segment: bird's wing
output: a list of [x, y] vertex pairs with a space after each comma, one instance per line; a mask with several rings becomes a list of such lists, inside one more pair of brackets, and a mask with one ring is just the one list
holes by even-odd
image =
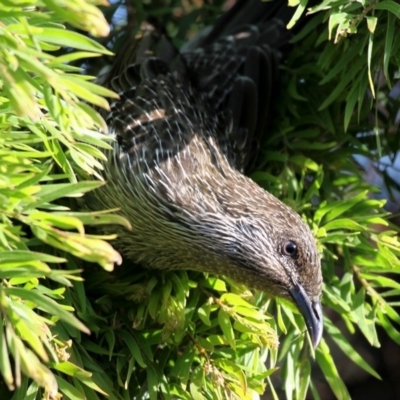
[[248, 172], [254, 166], [261, 140], [268, 130], [279, 90], [279, 64], [287, 50], [287, 45], [292, 35], [286, 28], [295, 10], [288, 7], [285, 1], [238, 0], [232, 8], [219, 19], [211, 31], [206, 36], [193, 40], [193, 46], [189, 43], [182, 52], [189, 69], [192, 83], [200, 92], [205, 93], [213, 110], [230, 114], [233, 126], [228, 139], [234, 144], [231, 148], [239, 153], [236, 158], [240, 160], [240, 169]]
[[[239, 152], [239, 158], [241, 162], [240, 169], [249, 171], [257, 154], [261, 138], [266, 132], [268, 124], [271, 118], [272, 105], [278, 94], [279, 52], [263, 40], [264, 33], [263, 26], [246, 25], [227, 36], [223, 37], [208, 45], [183, 53], [189, 69], [192, 83], [197, 90], [205, 94], [212, 110], [225, 113], [231, 121], [233, 128], [229, 133], [229, 140], [235, 144], [231, 147]], [[273, 24], [275, 29], [279, 29], [283, 26], [280, 20], [272, 21], [265, 28], [269, 30]]]

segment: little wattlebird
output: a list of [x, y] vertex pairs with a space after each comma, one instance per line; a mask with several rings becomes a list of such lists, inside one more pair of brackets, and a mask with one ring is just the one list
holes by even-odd
[[290, 36], [285, 26], [294, 12], [280, 0], [262, 3], [258, 0], [239, 0], [230, 11], [223, 15], [212, 30], [194, 39], [180, 51], [176, 50], [166, 36], [151, 26], [145, 26], [133, 41], [128, 41], [119, 53], [113, 66], [100, 80], [103, 85], [119, 92], [120, 99], [113, 103], [106, 120], [110, 133], [116, 140], [104, 169], [105, 185], [93, 193], [87, 204], [93, 209], [115, 208], [131, 222], [132, 229], [114, 228], [118, 236], [114, 244], [124, 257], [151, 268], [164, 269], [190, 269], [224, 275], [273, 296], [281, 297], [295, 303], [303, 315], [314, 346], [318, 346], [322, 333], [322, 313], [320, 301], [322, 282], [319, 254], [311, 231], [298, 214], [244, 175], [252, 166], [262, 136], [271, 117], [271, 105], [277, 96], [279, 63], [282, 59]]

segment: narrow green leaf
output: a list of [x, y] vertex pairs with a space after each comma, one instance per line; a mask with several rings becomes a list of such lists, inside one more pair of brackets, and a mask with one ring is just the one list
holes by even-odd
[[29, 290], [17, 288], [13, 288], [9, 287], [4, 289], [6, 294], [12, 296], [16, 296], [24, 300], [33, 302], [38, 307], [42, 309], [51, 315], [56, 317], [64, 321], [74, 327], [88, 334], [90, 333], [87, 327], [84, 325], [70, 313], [66, 311], [55, 301], [43, 295], [36, 290]]
[[15, 262], [18, 261], [22, 262], [31, 261], [42, 261], [48, 263], [63, 263], [67, 260], [65, 258], [57, 257], [49, 254], [31, 251], [13, 250], [12, 252], [8, 251], [0, 251], [0, 270], [2, 266], [2, 262], [7, 261]]
[[389, 12], [386, 28], [386, 34], [384, 50], [384, 56], [383, 65], [384, 73], [385, 77], [388, 82], [389, 86], [390, 85], [391, 79], [388, 68], [389, 67], [389, 63], [392, 55], [392, 48], [394, 37], [394, 15], [390, 13]]
[[399, 345], [400, 345], [400, 332], [397, 330], [395, 328], [384, 314], [378, 310], [377, 315], [380, 322], [382, 326], [385, 330], [388, 335], [393, 341]]
[[156, 372], [152, 366], [151, 366], [146, 369], [147, 375], [147, 385], [150, 398], [150, 400], [157, 400], [158, 396], [158, 388], [159, 384]]
[[83, 393], [75, 387], [61, 377], [56, 375], [55, 377], [60, 391], [66, 396], [71, 399], [83, 399], [85, 398], [85, 394]]
[[290, 0], [295, 3], [293, 4], [298, 4], [298, 5], [295, 12], [286, 27], [287, 29], [291, 29], [296, 23], [304, 12], [308, 2], [308, 0]]
[[371, 68], [371, 64], [373, 48], [374, 41], [373, 40], [373, 36], [371, 33], [369, 36], [368, 47], [367, 56], [368, 72], [368, 76], [371, 92], [373, 97], [375, 98], [375, 88], [372, 76]]
[[341, 219], [337, 219], [329, 222], [325, 225], [324, 224], [324, 228], [327, 232], [338, 229], [342, 229], [360, 231], [365, 229], [365, 227], [364, 226], [350, 219], [342, 218]]
[[326, 380], [337, 398], [343, 400], [352, 400], [343, 381], [339, 376], [339, 375], [332, 357], [329, 352], [329, 349], [323, 338], [319, 346], [316, 350], [316, 359], [323, 373]]
[[119, 331], [118, 333], [120, 337], [124, 340], [128, 347], [133, 357], [142, 368], [146, 368], [146, 364], [143, 359], [142, 356], [140, 349], [136, 341], [132, 335], [127, 332], [123, 331]]
[[34, 34], [36, 39], [48, 43], [54, 44], [58, 46], [68, 47], [72, 47], [76, 49], [98, 53], [106, 55], [112, 55], [112, 53], [100, 44], [94, 40], [88, 37], [73, 31], [46, 27], [46, 28], [35, 27], [31, 27], [31, 33]]
[[233, 328], [230, 319], [229, 315], [222, 309], [220, 309], [218, 313], [218, 321], [226, 339], [231, 347], [235, 350], [236, 346]]
[[324, 320], [324, 327], [331, 337], [347, 357], [348, 357], [357, 365], [376, 378], [381, 379], [380, 375], [365, 361], [348, 341], [345, 336], [329, 319], [325, 317]]
[[390, 0], [385, 0], [387, 1], [382, 1], [374, 5], [374, 8], [377, 10], [386, 10], [392, 13], [398, 18], [400, 18], [400, 4]]
[[377, 336], [375, 324], [371, 321], [367, 319], [365, 307], [366, 307], [365, 300], [365, 290], [361, 288], [355, 296], [353, 304], [354, 309], [354, 313], [357, 318], [357, 324], [361, 331], [372, 346], [380, 347], [379, 341]]
[[208, 326], [211, 326], [210, 315], [211, 309], [211, 305], [208, 303], [204, 303], [197, 311], [199, 316], [203, 323]]
[[91, 181], [81, 181], [77, 183], [73, 183], [51, 184], [43, 186], [39, 194], [38, 201], [32, 204], [32, 208], [37, 208], [41, 205], [55, 200], [64, 197], [73, 197], [80, 196], [87, 192], [95, 189], [103, 185], [103, 182]]
[[[0, 372], [5, 383], [10, 391], [15, 389], [15, 384], [11, 367], [11, 362], [10, 364], [9, 356], [3, 324], [0, 327]], [[1, 289], [0, 292], [1, 294]]]
[[61, 362], [55, 363], [51, 367], [69, 376], [79, 378], [77, 379], [90, 378], [92, 375], [92, 373], [85, 371], [85, 370], [69, 361], [65, 361]]

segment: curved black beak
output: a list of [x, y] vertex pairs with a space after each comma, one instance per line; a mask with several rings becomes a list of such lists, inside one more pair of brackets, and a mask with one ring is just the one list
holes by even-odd
[[311, 301], [305, 292], [302, 286], [297, 284], [296, 287], [289, 291], [304, 318], [306, 325], [310, 335], [313, 346], [315, 348], [317, 347], [321, 339], [323, 331], [323, 318], [322, 309], [320, 301]]

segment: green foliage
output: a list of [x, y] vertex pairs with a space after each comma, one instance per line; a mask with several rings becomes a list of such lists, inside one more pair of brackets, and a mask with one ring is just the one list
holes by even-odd
[[[116, 216], [72, 212], [60, 199], [79, 196], [103, 183], [94, 181], [77, 181], [76, 172], [80, 170], [92, 175], [101, 166], [100, 160], [105, 158], [100, 149], [107, 148], [106, 136], [98, 131], [105, 127], [101, 117], [88, 106], [87, 101], [108, 108], [107, 101], [101, 96], [114, 94], [93, 84], [74, 67], [67, 64], [70, 60], [110, 53], [94, 41], [77, 33], [65, 30], [61, 22], [69, 22], [97, 33], [107, 33], [108, 27], [98, 9], [83, 2], [82, 6], [91, 12], [86, 17], [78, 19], [70, 1], [58, 14], [57, 10], [62, 4], [49, 2], [48, 7], [55, 12], [33, 10], [31, 6], [43, 6], [33, 1], [22, 4], [9, 2], [1, 4], [0, 43], [0, 124], [2, 132], [0, 142], [0, 278], [0, 304], [2, 324], [0, 330], [0, 369], [4, 382], [9, 389], [27, 385], [26, 376], [34, 380], [33, 387], [42, 386], [51, 397], [57, 394], [57, 380], [50, 368], [62, 362], [68, 341], [58, 338], [58, 327], [65, 323], [72, 331], [89, 333], [88, 328], [73, 314], [74, 309], [67, 299], [66, 288], [81, 280], [78, 269], [61, 267], [67, 260], [67, 254], [72, 254], [80, 259], [97, 263], [110, 271], [115, 263], [120, 263], [120, 256], [103, 238], [85, 234], [85, 225], [114, 222], [121, 223], [121, 218]], [[53, 54], [65, 45], [78, 50], [65, 55]], [[53, 252], [45, 244], [59, 250]]]
[[[91, 213], [75, 211], [73, 200], [103, 183], [94, 180], [104, 158], [101, 150], [109, 147], [103, 119], [89, 104], [108, 109], [106, 98], [116, 95], [96, 85], [75, 66], [94, 57], [111, 53], [92, 39], [65, 27], [65, 23], [95, 35], [106, 35], [109, 27], [95, 5], [105, 5], [98, 1], [2, 0], [0, 20], [0, 225], [0, 312], [3, 324], [0, 329], [0, 370], [5, 385], [0, 385], [0, 397], [16, 399], [54, 397], [77, 399], [179, 398], [186, 399], [255, 399], [267, 389], [277, 399], [281, 389], [288, 399], [304, 399], [308, 392], [318, 399], [313, 371], [317, 365], [338, 399], [350, 398], [329, 347], [338, 347], [354, 364], [376, 377], [380, 377], [348, 341], [349, 334], [361, 332], [371, 346], [380, 347], [376, 328], [380, 325], [395, 342], [400, 344], [398, 304], [395, 299], [399, 294], [400, 250], [397, 227], [391, 226], [383, 201], [371, 198], [374, 189], [368, 185], [351, 155], [357, 153], [373, 157], [398, 149], [398, 133], [392, 134], [398, 104], [388, 95], [392, 83], [398, 78], [400, 59], [395, 33], [399, 28], [400, 7], [395, 1], [365, 1], [325, 0], [311, 9], [315, 16], [294, 41], [295, 47], [283, 69], [283, 85], [288, 91], [282, 98], [272, 135], [266, 135], [258, 169], [252, 176], [261, 185], [298, 210], [314, 230], [323, 256], [325, 324], [325, 338], [314, 353], [309, 343], [302, 318], [290, 305], [270, 300], [231, 281], [194, 272], [160, 272], [143, 270], [134, 265], [124, 265], [109, 273], [121, 257], [106, 240], [111, 238], [86, 233], [89, 225], [126, 224], [120, 217], [105, 212]], [[188, 3], [176, 13], [181, 1], [154, 2], [134, 2], [136, 27], [147, 14], [163, 19], [178, 45], [198, 26], [213, 21], [218, 7], [207, 6], [200, 11]], [[341, 332], [333, 318], [342, 318], [347, 332]], [[306, 2], [291, 1], [299, 6], [296, 18], [306, 7]], [[280, 374], [283, 390], [276, 385], [276, 375]]]
[[[278, 343], [276, 332], [265, 322], [271, 318], [264, 314], [260, 306], [265, 303], [260, 295], [256, 300], [252, 294], [236, 284], [230, 283], [231, 291], [227, 292], [227, 284], [223, 280], [197, 273], [173, 272], [154, 274], [138, 271], [135, 275], [129, 270], [115, 280], [104, 273], [88, 280], [86, 288], [90, 297], [97, 296], [98, 311], [105, 317], [94, 330], [99, 333], [97, 342], [82, 341], [82, 345], [98, 360], [102, 360], [100, 367], [114, 366], [101, 377], [108, 376], [115, 385], [107, 391], [113, 397], [141, 398], [147, 395], [153, 399], [161, 393], [167, 398], [205, 398], [212, 393], [219, 398], [249, 398], [264, 391], [263, 379], [271, 373], [264, 365], [267, 348], [276, 349]], [[106, 326], [103, 321], [114, 322]], [[245, 292], [248, 298], [242, 297]]]

